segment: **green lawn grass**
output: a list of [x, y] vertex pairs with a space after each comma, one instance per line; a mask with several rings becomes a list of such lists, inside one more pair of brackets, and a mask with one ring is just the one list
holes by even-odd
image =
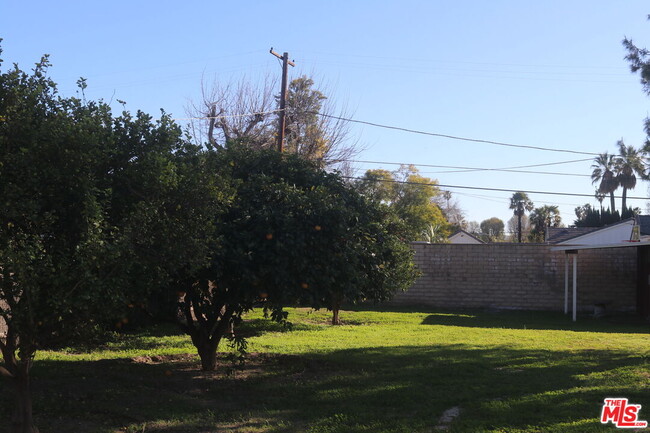
[[[166, 325], [144, 332], [120, 335], [102, 349], [84, 353], [73, 349], [39, 353], [33, 370], [36, 420], [42, 432], [222, 432], [431, 432], [438, 431], [441, 416], [449, 409], [459, 408], [458, 417], [444, 423], [449, 432], [588, 432], [617, 431], [612, 425], [601, 425], [598, 420], [604, 397], [627, 397], [631, 402], [642, 404], [641, 419], [650, 420], [650, 325], [634, 317], [580, 318], [576, 324], [563, 314], [523, 312], [434, 311], [405, 309], [380, 311], [362, 310], [342, 311], [343, 326], [331, 327], [328, 312], [290, 309], [291, 330], [265, 320], [258, 314], [250, 314], [240, 332], [249, 337], [251, 356], [243, 367], [235, 370], [223, 355], [218, 373], [201, 373], [189, 339]], [[6, 382], [0, 382], [0, 417], [8, 419], [10, 407]]]

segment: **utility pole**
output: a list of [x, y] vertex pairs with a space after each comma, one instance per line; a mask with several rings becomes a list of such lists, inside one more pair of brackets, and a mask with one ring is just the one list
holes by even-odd
[[288, 64], [295, 68], [295, 63], [289, 59], [289, 54], [286, 52], [281, 56], [271, 48], [270, 53], [281, 60], [283, 61], [282, 80], [282, 84], [280, 99], [280, 111], [279, 126], [277, 144], [279, 153], [283, 151], [284, 133], [285, 133], [286, 115], [285, 109], [286, 105], [287, 82], [288, 70]]
[[216, 106], [212, 105], [210, 113], [210, 121], [209, 126], [208, 137], [210, 145], [214, 148], [216, 148], [216, 142], [213, 136], [213, 134], [216, 118]]

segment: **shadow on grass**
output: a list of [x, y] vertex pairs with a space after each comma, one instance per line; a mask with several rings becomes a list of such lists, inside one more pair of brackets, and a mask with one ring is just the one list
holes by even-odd
[[285, 325], [268, 319], [249, 319], [243, 320], [241, 324], [236, 329], [237, 334], [247, 338], [258, 336], [265, 333], [274, 332], [310, 331], [317, 331], [326, 329], [325, 327], [313, 324], [303, 323], [295, 323], [291, 322], [291, 314], [289, 317], [289, 323]]
[[449, 309], [421, 306], [397, 305], [382, 304], [378, 305], [366, 304], [350, 305], [345, 310], [359, 312], [381, 312], [427, 314], [430, 316], [423, 320], [421, 324], [510, 329], [568, 330], [573, 331], [616, 333], [650, 333], [650, 321], [636, 313], [613, 313], [601, 318], [596, 319], [590, 314], [579, 314], [576, 323], [572, 321], [571, 315], [566, 315], [560, 312], [551, 311], [483, 309]]
[[[434, 429], [443, 411], [456, 406], [463, 408], [461, 416], [452, 423], [451, 432], [522, 432], [526, 431], [567, 432], [611, 431], [611, 426], [601, 426], [597, 420], [604, 397], [624, 396], [646, 408], [650, 403], [646, 390], [650, 382], [650, 370], [643, 357], [607, 351], [553, 352], [541, 350], [516, 350], [508, 348], [477, 349], [463, 345], [440, 347], [403, 346], [341, 350], [326, 354], [305, 356], [254, 354], [241, 371], [228, 376], [223, 369], [214, 373], [199, 372], [195, 358], [181, 357], [158, 363], [144, 363], [126, 359], [94, 362], [37, 361], [33, 372], [34, 406], [42, 433], [63, 431], [200, 433], [217, 432], [310, 432], [314, 433], [383, 432], [425, 432]], [[10, 405], [6, 392], [0, 392], [0, 417], [8, 419]]]
[[524, 311], [501, 311], [497, 312], [475, 311], [468, 311], [464, 313], [448, 313], [444, 312], [429, 314], [421, 323], [425, 325], [436, 325], [485, 328], [515, 329], [558, 330], [580, 332], [623, 333], [650, 333], [650, 323], [637, 314], [618, 314], [596, 319], [588, 315], [578, 316], [577, 321], [573, 322], [570, 315], [552, 312]]
[[[87, 353], [99, 349], [126, 351], [132, 350], [137, 351], [189, 347], [190, 343], [189, 337], [175, 323], [159, 323], [155, 326], [119, 333], [114, 333], [101, 344], [89, 345], [70, 345], [62, 350], [72, 353]], [[246, 319], [236, 327], [236, 333], [241, 336], [249, 338], [272, 332], [311, 331], [324, 330], [322, 326], [300, 323], [291, 324], [287, 326], [267, 319]]]

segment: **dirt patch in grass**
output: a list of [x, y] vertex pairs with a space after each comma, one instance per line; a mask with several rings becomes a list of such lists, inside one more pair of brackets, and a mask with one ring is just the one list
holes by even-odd
[[131, 361], [135, 363], [148, 364], [175, 363], [184, 362], [192, 362], [196, 360], [196, 355], [190, 354], [176, 354], [174, 355], [167, 355], [139, 356], [131, 358]]

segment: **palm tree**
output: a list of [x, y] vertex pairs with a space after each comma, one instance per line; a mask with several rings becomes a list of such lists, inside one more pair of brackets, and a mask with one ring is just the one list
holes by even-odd
[[530, 212], [534, 208], [534, 204], [529, 198], [526, 193], [520, 191], [513, 194], [510, 201], [510, 206], [509, 208], [514, 210], [514, 215], [518, 217], [518, 242], [521, 243], [522, 239], [522, 229], [521, 220], [526, 211]]
[[614, 192], [619, 186], [617, 177], [614, 173], [615, 162], [616, 160], [614, 155], [611, 155], [606, 152], [601, 154], [600, 154], [594, 159], [594, 163], [591, 167], [593, 170], [591, 177], [593, 184], [599, 183], [598, 192], [610, 195], [610, 202], [612, 215], [615, 211], [615, 207]]
[[615, 161], [615, 167], [617, 182], [623, 188], [621, 216], [626, 210], [626, 204], [627, 190], [636, 188], [636, 175], [643, 178], [645, 175], [645, 169], [641, 152], [631, 146], [626, 146], [621, 139], [617, 144], [619, 148], [619, 155]]
[[538, 242], [543, 241], [546, 230], [549, 227], [560, 227], [562, 223], [560, 213], [558, 206], [544, 205], [544, 206], [536, 208], [530, 213], [530, 220], [534, 227], [530, 237]]
[[603, 193], [598, 189], [596, 189], [595, 193], [595, 197], [598, 201], [600, 205], [600, 212], [602, 216], [603, 210], [602, 203], [605, 197], [605, 194]]

